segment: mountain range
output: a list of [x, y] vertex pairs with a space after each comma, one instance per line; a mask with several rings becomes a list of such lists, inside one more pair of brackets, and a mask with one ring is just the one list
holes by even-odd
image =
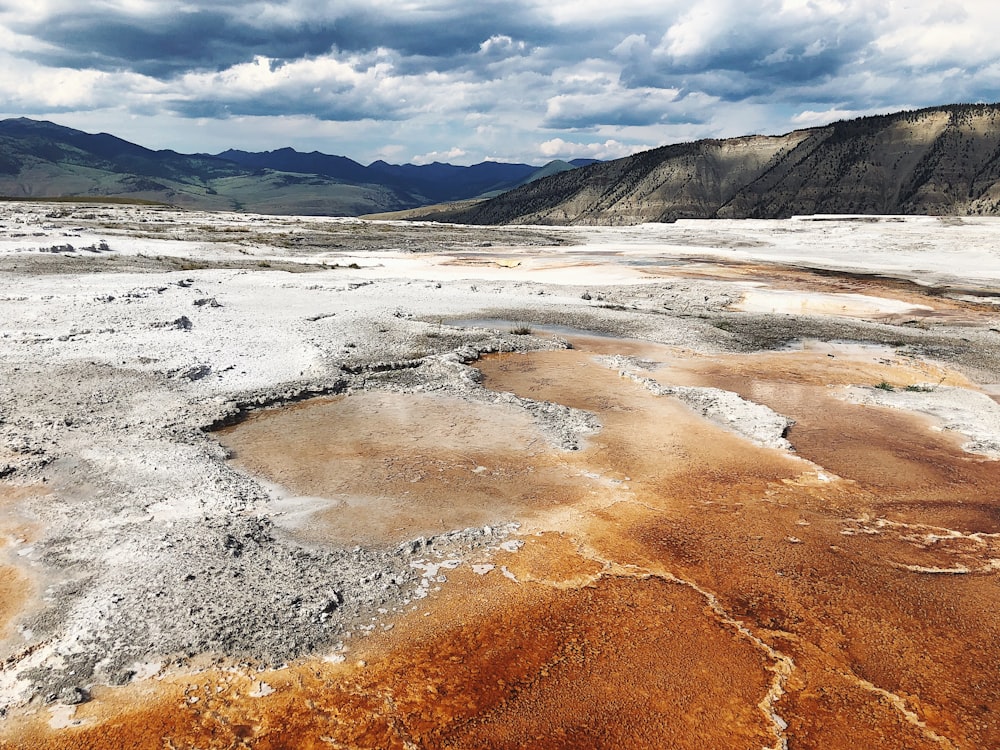
[[346, 157], [318, 153], [301, 153], [289, 148], [259, 153], [231, 150], [215, 155], [186, 155], [168, 150], [154, 151], [108, 134], [90, 134], [45, 121], [17, 118], [0, 121], [0, 196], [17, 198], [38, 197], [108, 197], [147, 200], [197, 209], [246, 211], [271, 214], [362, 215], [493, 195], [558, 171], [573, 169], [594, 160], [558, 161], [542, 166], [488, 162], [467, 167], [436, 163], [425, 165], [391, 165], [379, 160], [366, 167]]
[[682, 218], [780, 218], [804, 214], [879, 214], [1000, 215], [1000, 104], [957, 104], [842, 121], [774, 136], [756, 135], [673, 144], [609, 162], [552, 162], [544, 166], [487, 162], [471, 166], [372, 163], [366, 166], [342, 156], [298, 152], [290, 148], [258, 153], [230, 150], [214, 155], [153, 151], [106, 134], [88, 134], [48, 122], [20, 118], [0, 121], [0, 195], [9, 197], [104, 196], [145, 199], [194, 208], [289, 214], [361, 215], [404, 211], [399, 217], [477, 224], [629, 224], [671, 221]]
[[750, 136], [720, 140], [709, 139], [667, 146], [538, 180], [476, 205], [425, 213], [419, 218], [475, 224], [581, 224], [608, 225], [671, 221], [682, 218], [784, 218], [795, 215], [845, 214], [1000, 215], [1000, 104], [953, 105], [847, 120], [777, 136]]

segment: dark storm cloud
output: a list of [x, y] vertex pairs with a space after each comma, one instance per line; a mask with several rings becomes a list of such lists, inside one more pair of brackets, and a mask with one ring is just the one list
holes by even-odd
[[553, 30], [523, 22], [518, 13], [500, 12], [496, 7], [471, 4], [456, 7], [445, 17], [421, 20], [393, 18], [367, 13], [355, 14], [340, 20], [332, 30], [335, 34], [337, 47], [346, 51], [364, 51], [381, 47], [392, 49], [406, 57], [414, 56], [440, 60], [452, 57], [462, 57], [478, 52], [482, 43], [492, 37], [502, 35], [525, 41], [533, 45], [545, 44], [554, 40]]
[[216, 11], [199, 11], [190, 13], [141, 19], [122, 15], [111, 16], [85, 12], [47, 20], [34, 29], [20, 29], [52, 45], [53, 51], [33, 54], [34, 58], [49, 65], [76, 68], [89, 67], [101, 70], [128, 70], [162, 79], [192, 69], [218, 70], [252, 58], [256, 54], [282, 59], [323, 53], [330, 48], [329, 34], [324, 30], [278, 28], [260, 29], [245, 25], [226, 14]]
[[398, 17], [361, 8], [335, 18], [295, 16], [283, 18], [281, 22], [255, 25], [242, 9], [205, 8], [188, 12], [139, 16], [114, 11], [76, 10], [28, 23], [11, 24], [16, 31], [49, 44], [47, 51], [31, 53], [32, 58], [47, 65], [105, 70], [127, 70], [163, 79], [191, 70], [219, 70], [262, 56], [283, 61], [324, 54], [334, 50], [351, 53], [387, 47], [405, 58], [413, 58], [413, 69], [447, 69], [469, 58], [490, 36], [507, 35], [534, 45], [552, 40], [552, 31], [529, 22], [530, 14], [511, 13], [470, 4], [433, 14]]
[[189, 118], [223, 119], [247, 115], [255, 117], [309, 115], [321, 120], [344, 122], [354, 122], [378, 118], [383, 121], [395, 121], [403, 119], [403, 115], [385, 107], [373, 106], [363, 101], [339, 100], [327, 101], [306, 105], [302, 96], [278, 94], [258, 98], [236, 99], [224, 102], [200, 99], [191, 101], [178, 100], [167, 102], [165, 106], [173, 113]]
[[641, 127], [655, 125], [704, 124], [706, 117], [655, 101], [636, 103], [630, 102], [614, 106], [609, 102], [594, 109], [588, 109], [586, 102], [579, 102], [574, 106], [546, 117], [542, 124], [543, 127], [554, 130], [584, 130], [607, 125], [622, 127]]

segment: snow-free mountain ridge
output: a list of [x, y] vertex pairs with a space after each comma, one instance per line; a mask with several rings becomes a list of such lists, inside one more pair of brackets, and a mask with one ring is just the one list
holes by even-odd
[[682, 218], [777, 218], [813, 214], [873, 214], [1000, 215], [1000, 104], [954, 105], [848, 120], [777, 136], [751, 136], [671, 145], [539, 180], [472, 207], [426, 214], [423, 218], [475, 224], [567, 224], [618, 225], [671, 221]]
[[[633, 224], [691, 218], [783, 218], [800, 214], [877, 214], [1000, 215], [1000, 104], [959, 104], [843, 121], [775, 136], [756, 135], [673, 144], [609, 162], [552, 162], [544, 166], [490, 162], [469, 166], [372, 163], [366, 167], [346, 157], [284, 149], [257, 153], [230, 150], [214, 156], [149, 150], [107, 134], [92, 135], [50, 123], [20, 118], [0, 122], [0, 197], [108, 196], [152, 200], [193, 208], [292, 214], [361, 215], [422, 209], [413, 218], [476, 224]], [[458, 205], [426, 209], [445, 202]]]
[[346, 157], [313, 152], [304, 154], [289, 148], [259, 153], [229, 150], [217, 155], [184, 155], [168, 150], [154, 151], [107, 134], [91, 134], [43, 121], [18, 118], [0, 121], [0, 196], [18, 198], [77, 197], [105, 197], [162, 202], [187, 208], [246, 211], [275, 214], [356, 215], [399, 210], [499, 193], [530, 181], [539, 170], [570, 169], [590, 161], [540, 166], [488, 162], [466, 167], [435, 163], [427, 165], [392, 165], [379, 161], [366, 167]]

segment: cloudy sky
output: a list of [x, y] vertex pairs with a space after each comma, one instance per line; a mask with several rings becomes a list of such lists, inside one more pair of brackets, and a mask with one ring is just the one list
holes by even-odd
[[1000, 5], [993, 0], [521, 0], [476, 3], [464, 0], [73, 0], [0, 0], [0, 117], [30, 116], [93, 132], [106, 131], [146, 146], [192, 153], [236, 148], [268, 150], [285, 146], [346, 155], [359, 161], [474, 163], [487, 159], [541, 164], [553, 158], [613, 158], [667, 143], [750, 133], [778, 133], [846, 117], [947, 103], [1000, 100]]

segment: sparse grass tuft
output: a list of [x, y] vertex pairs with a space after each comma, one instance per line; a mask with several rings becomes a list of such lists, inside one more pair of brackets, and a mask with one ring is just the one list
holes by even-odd
[[444, 334], [444, 326], [443, 319], [438, 319], [435, 323], [431, 324], [433, 327], [428, 329], [424, 334], [425, 338], [430, 339], [434, 339], [441, 338]]
[[186, 259], [177, 259], [173, 261], [179, 270], [187, 271], [200, 270], [210, 268], [211, 264], [199, 261]]
[[920, 392], [924, 393], [936, 391], [939, 386], [943, 383], [945, 376], [942, 376], [940, 380], [935, 384], [931, 385], [927, 384], [913, 384], [905, 386], [905, 390], [909, 392]]
[[532, 328], [527, 324], [523, 323], [519, 323], [510, 329], [510, 333], [514, 335], [530, 335], [532, 332]]
[[895, 390], [894, 386], [885, 380], [884, 380], [874, 386], [877, 390], [878, 389], [891, 392]]

